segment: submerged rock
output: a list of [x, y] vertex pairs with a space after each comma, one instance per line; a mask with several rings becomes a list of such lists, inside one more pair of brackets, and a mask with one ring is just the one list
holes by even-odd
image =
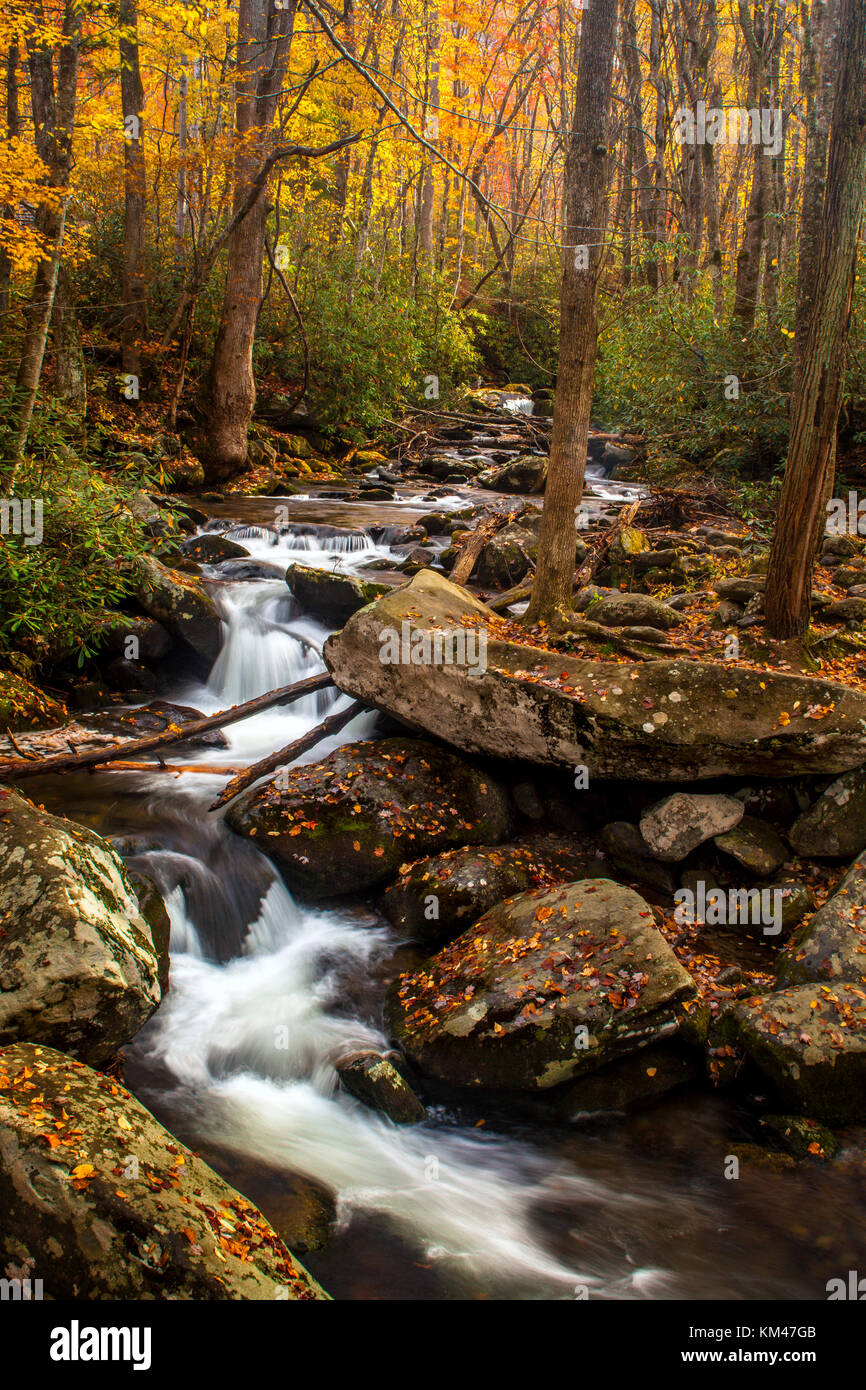
[[353, 1053], [337, 1062], [336, 1068], [347, 1091], [367, 1106], [384, 1114], [396, 1124], [416, 1124], [427, 1118], [425, 1108], [392, 1062], [377, 1052], [370, 1051]]
[[[426, 570], [355, 615], [324, 647], [328, 667], [340, 689], [466, 751], [572, 768], [584, 763], [592, 776], [634, 778], [665, 782], [758, 774], [774, 778], [813, 772], [826, 775], [860, 765], [866, 758], [866, 696], [850, 688], [810, 677], [757, 671], [723, 662], [657, 660], [631, 666], [540, 651], [515, 639], [513, 628], [466, 592], [432, 571]], [[486, 669], [471, 676], [458, 664], [382, 664], [380, 634], [385, 626], [400, 632], [403, 621], [429, 645], [435, 632], [462, 630], [485, 635]]]
[[458, 845], [495, 842], [505, 837], [509, 824], [508, 794], [491, 777], [444, 748], [424, 740], [393, 736], [376, 742], [343, 746], [319, 763], [290, 769], [281, 790], [272, 779], [240, 797], [227, 813], [227, 823], [239, 834], [255, 837], [260, 848], [277, 862], [290, 888], [310, 896], [321, 897], [364, 890], [391, 877], [405, 860]]
[[866, 1118], [866, 992], [852, 983], [838, 982], [832, 986], [810, 983], [739, 1001], [725, 1012], [722, 1025], [775, 1085], [782, 1099], [793, 1108], [830, 1123], [849, 1123]]
[[122, 863], [113, 849], [90, 830], [49, 814], [18, 795], [6, 792], [0, 801], [0, 853], [4, 867], [0, 890], [0, 1043], [26, 1039], [62, 1046], [87, 1061], [104, 1062], [137, 1033], [160, 1003], [159, 960], [150, 927], [141, 910]]
[[388, 1021], [402, 1050], [423, 1072], [456, 1085], [540, 1091], [600, 1067], [676, 1031], [676, 1004], [694, 993], [693, 982], [653, 924], [652, 911], [637, 893], [604, 879], [578, 881], [553, 890], [529, 892], [495, 906], [458, 939], [416, 971], [395, 981], [388, 994]]
[[258, 1210], [176, 1139], [120, 1084], [51, 1048], [24, 1043], [0, 1049], [0, 1268], [29, 1268], [44, 1281], [44, 1296], [54, 1300], [322, 1299], [328, 1297], [286, 1248]]

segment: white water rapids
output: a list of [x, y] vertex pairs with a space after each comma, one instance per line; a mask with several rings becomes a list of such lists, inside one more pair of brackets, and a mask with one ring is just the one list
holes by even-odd
[[[156, 1016], [137, 1039], [136, 1050], [147, 1068], [172, 1080], [159, 1087], [168, 1105], [190, 1116], [198, 1139], [324, 1183], [337, 1192], [339, 1220], [345, 1226], [356, 1212], [372, 1213], [397, 1232], [457, 1290], [540, 1298], [677, 1296], [667, 1276], [600, 1247], [585, 1267], [549, 1251], [532, 1217], [539, 1203], [609, 1209], [617, 1224], [646, 1221], [655, 1194], [636, 1195], [540, 1155], [529, 1143], [459, 1125], [443, 1106], [433, 1107], [420, 1127], [398, 1127], [342, 1090], [333, 1062], [358, 1047], [387, 1048], [368, 977], [397, 944], [392, 930], [367, 911], [311, 908], [295, 903], [268, 859], [205, 809], [224, 779], [188, 774], [171, 781], [151, 777], [144, 787], [153, 824], [175, 829], [170, 848], [145, 848], [131, 862], [154, 878], [164, 892], [172, 924], [171, 987]], [[224, 645], [206, 686], [178, 693], [204, 711], [216, 710], [320, 670], [324, 628], [301, 613], [282, 582], [274, 579], [225, 585], [217, 594], [225, 620]], [[334, 703], [331, 691], [272, 710], [226, 729], [229, 748], [196, 753], [198, 761], [239, 764], [252, 761], [296, 738]], [[304, 562], [353, 567], [384, 547], [349, 545], [339, 536], [329, 551], [288, 536], [279, 542], [244, 540], [257, 557], [285, 564], [301, 551]], [[365, 714], [307, 757], [319, 761], [335, 744], [370, 736], [376, 717]]]

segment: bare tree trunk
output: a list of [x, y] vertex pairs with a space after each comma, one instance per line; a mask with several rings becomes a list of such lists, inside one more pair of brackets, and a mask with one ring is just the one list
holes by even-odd
[[28, 439], [42, 368], [62, 253], [72, 156], [82, 11], [76, 0], [66, 0], [62, 30], [63, 40], [58, 50], [56, 91], [50, 41], [44, 37], [45, 19], [39, 4], [42, 35], [28, 41], [31, 102], [36, 148], [48, 171], [48, 185], [63, 192], [56, 206], [43, 212], [38, 221], [48, 254], [36, 271], [16, 385], [16, 399], [11, 416], [5, 463], [5, 488], [12, 493]]
[[86, 371], [79, 326], [72, 288], [66, 268], [61, 264], [58, 276], [52, 318], [55, 361], [54, 396], [65, 401], [75, 410], [83, 414], [87, 401]]
[[121, 97], [124, 126], [124, 232], [123, 241], [121, 351], [123, 372], [141, 377], [141, 348], [146, 336], [147, 326], [145, 277], [144, 271], [146, 190], [143, 112], [144, 102], [139, 60], [137, 0], [119, 0], [121, 84]]
[[[260, 183], [247, 213], [240, 218], [229, 236], [224, 297], [207, 387], [207, 429], [203, 459], [207, 481], [219, 481], [244, 469], [247, 457], [247, 437], [255, 401], [253, 346], [262, 292], [266, 221], [268, 212], [267, 180]], [[294, 7], [273, 12], [267, 0], [239, 0], [238, 25], [238, 74], [236, 82], [236, 131], [238, 143], [234, 166], [233, 211], [238, 214], [254, 191], [270, 142], [271, 125], [286, 66], [295, 13]]]
[[[20, 132], [18, 77], [19, 49], [17, 41], [10, 42], [5, 64], [6, 86], [6, 138], [10, 141], [17, 138]], [[6, 313], [10, 305], [10, 294], [12, 262], [6, 250], [0, 247], [0, 312]], [[1, 213], [7, 218], [11, 218], [16, 210], [10, 205], [5, 205]]]
[[809, 216], [818, 219], [805, 244], [817, 250], [815, 262], [800, 260], [797, 297], [803, 292], [800, 339], [796, 342], [791, 401], [791, 430], [788, 459], [769, 562], [766, 593], [767, 626], [773, 637], [786, 638], [803, 635], [809, 623], [813, 555], [826, 518], [825, 507], [842, 393], [844, 356], [851, 310], [860, 228], [866, 205], [866, 9], [861, 0], [840, 0], [838, 14], [828, 18], [828, 38], [832, 54], [827, 70], [837, 73], [825, 186], [820, 209], [810, 205]]
[[583, 489], [598, 332], [597, 294], [602, 261], [607, 187], [607, 129], [611, 98], [613, 57], [617, 24], [618, 0], [594, 0], [583, 17], [578, 78], [565, 176], [566, 227], [560, 307], [561, 334], [551, 450], [535, 580], [526, 620], [531, 623], [555, 621], [566, 616], [570, 603], [575, 560], [575, 520]]

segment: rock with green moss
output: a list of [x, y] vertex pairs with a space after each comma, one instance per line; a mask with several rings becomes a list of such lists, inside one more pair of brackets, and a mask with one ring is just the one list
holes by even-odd
[[812, 1118], [805, 1116], [777, 1115], [766, 1115], [761, 1118], [761, 1125], [774, 1140], [778, 1140], [792, 1156], [799, 1159], [814, 1158], [824, 1160], [831, 1159], [837, 1151], [838, 1144], [832, 1132]]
[[622, 593], [602, 597], [591, 602], [586, 611], [586, 617], [592, 621], [610, 627], [630, 626], [636, 624], [666, 631], [681, 624], [683, 619], [677, 612], [661, 601], [650, 596], [638, 593]]
[[24, 1043], [0, 1049], [0, 1268], [31, 1271], [43, 1281], [43, 1297], [54, 1300], [313, 1300], [327, 1297], [255, 1207], [177, 1140], [122, 1085], [52, 1048]]
[[337, 1071], [346, 1090], [370, 1108], [380, 1112], [397, 1124], [417, 1124], [426, 1118], [426, 1109], [390, 1059], [372, 1051], [353, 1053], [337, 1062]]
[[773, 1083], [786, 1106], [830, 1124], [843, 1124], [866, 1120], [866, 991], [854, 984], [840, 981], [831, 986], [809, 983], [742, 1000], [724, 1011], [723, 1027]]
[[754, 817], [745, 815], [734, 828], [714, 837], [715, 846], [751, 874], [762, 876], [774, 874], [786, 860], [788, 852], [780, 837], [772, 827]]
[[93, 622], [88, 641], [99, 652], [111, 657], [146, 662], [160, 659], [172, 649], [172, 640], [164, 626], [152, 618], [109, 611], [102, 614]]
[[396, 980], [388, 993], [387, 1014], [392, 1033], [402, 1051], [422, 1072], [454, 1085], [538, 1091], [586, 1074], [677, 1032], [676, 1005], [695, 993], [692, 980], [653, 923], [652, 911], [638, 894], [607, 879], [593, 879], [526, 893], [494, 907], [451, 945], [411, 973]]
[[15, 730], [36, 729], [61, 723], [67, 717], [64, 706], [50, 697], [20, 674], [9, 671], [0, 671], [0, 728]]
[[184, 641], [199, 655], [213, 661], [220, 652], [222, 625], [217, 608], [201, 581], [189, 575], [168, 568], [152, 557], [144, 557], [139, 561], [140, 571], [135, 597], [144, 612], [161, 623], [174, 638]]
[[291, 768], [282, 778], [261, 784], [238, 799], [228, 811], [227, 822], [237, 833], [255, 838], [260, 848], [277, 862], [291, 890], [316, 898], [365, 890], [392, 877], [404, 861], [464, 844], [495, 843], [507, 834], [510, 816], [507, 793], [492, 777], [444, 748], [425, 740], [394, 736], [383, 740], [343, 746], [317, 764]]
[[121, 861], [111, 847], [91, 831], [41, 810], [20, 796], [6, 792], [0, 800], [0, 851], [4, 868], [0, 890], [0, 1043], [26, 1039], [62, 1046], [85, 1061], [104, 1062], [135, 1035], [160, 1003], [159, 961], [150, 926], [142, 913]]
[[811, 981], [831, 982], [847, 980], [860, 985], [866, 983], [866, 853], [854, 861], [835, 892], [810, 920], [793, 935], [776, 959], [776, 978], [780, 985], [788, 986]]
[[361, 608], [389, 591], [389, 586], [360, 579], [354, 576], [318, 569], [294, 563], [286, 572], [286, 581], [292, 594], [308, 614], [325, 623], [340, 627]]

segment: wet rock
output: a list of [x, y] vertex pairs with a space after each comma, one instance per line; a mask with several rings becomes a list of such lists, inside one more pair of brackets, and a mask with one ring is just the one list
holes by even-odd
[[426, 1118], [426, 1109], [392, 1062], [377, 1052], [367, 1051], [354, 1053], [339, 1060], [336, 1065], [343, 1086], [355, 1097], [370, 1108], [383, 1113], [396, 1124], [417, 1124]]
[[743, 816], [736, 827], [714, 837], [714, 842], [717, 848], [733, 859], [750, 873], [759, 876], [773, 875], [788, 858], [788, 851], [775, 830], [770, 826], [752, 816]]
[[63, 705], [53, 699], [35, 685], [16, 672], [0, 671], [0, 727], [14, 731], [40, 728], [62, 722], [67, 715]]
[[58, 1301], [77, 1300], [321, 1299], [327, 1296], [284, 1246], [258, 1210], [177, 1140], [121, 1085], [53, 1049], [24, 1043], [0, 1049], [0, 1267], [31, 1268], [44, 1282], [44, 1296]]
[[582, 880], [550, 891], [534, 891], [497, 905], [447, 948], [415, 971], [396, 980], [388, 993], [388, 1020], [401, 1049], [423, 1072], [456, 1085], [540, 1091], [598, 1068], [676, 1031], [675, 1004], [694, 993], [693, 983], [653, 924], [652, 913], [639, 895], [606, 879]]
[[450, 941], [492, 906], [510, 896], [537, 886], [544, 876], [545, 866], [530, 850], [514, 846], [482, 847], [462, 848], [419, 861], [405, 868], [383, 896], [381, 906], [383, 913], [397, 930], [414, 939], [432, 944]]
[[200, 563], [215, 564], [225, 560], [249, 558], [249, 551], [243, 546], [236, 542], [212, 533], [207, 533], [182, 542], [181, 549], [184, 554]]
[[[512, 759], [517, 749], [524, 761], [572, 768], [585, 763], [591, 776], [636, 778], [664, 782], [720, 777], [826, 775], [860, 765], [866, 758], [866, 697], [854, 689], [816, 678], [758, 671], [721, 661], [657, 660], [630, 667], [556, 653], [546, 675], [538, 670], [545, 654], [529, 645], [501, 638], [499, 622], [481, 602], [429, 569], [353, 616], [342, 632], [325, 643], [325, 662], [341, 689], [467, 751]], [[382, 664], [380, 634], [384, 626], [400, 631], [403, 620], [430, 642], [434, 633], [459, 628], [487, 632], [487, 670], [470, 678], [457, 664]], [[820, 721], [807, 716], [809, 708], [830, 705], [833, 711]], [[779, 724], [780, 710], [789, 712], [788, 722]]]
[[290, 769], [280, 790], [273, 781], [260, 785], [237, 800], [228, 812], [227, 823], [240, 834], [256, 837], [260, 848], [277, 861], [290, 887], [309, 896], [324, 897], [366, 889], [391, 877], [406, 859], [465, 844], [494, 843], [505, 837], [509, 823], [508, 795], [491, 777], [442, 747], [420, 739], [395, 737], [339, 748], [320, 763]]
[[508, 462], [485, 470], [478, 475], [478, 482], [484, 487], [490, 490], [519, 495], [529, 495], [542, 492], [546, 481], [548, 466], [548, 458], [543, 455], [523, 455]]
[[695, 1054], [662, 1046], [651, 1046], [631, 1055], [617, 1060], [594, 1073], [557, 1087], [550, 1097], [553, 1108], [562, 1120], [572, 1121], [595, 1114], [628, 1111], [653, 1101], [672, 1090], [697, 1078], [700, 1070]]
[[118, 659], [109, 663], [104, 669], [104, 676], [112, 690], [126, 693], [137, 692], [155, 692], [158, 686], [157, 679], [148, 668], [133, 662]]
[[833, 982], [847, 980], [861, 984], [866, 980], [866, 855], [861, 855], [852, 864], [835, 892], [809, 922], [797, 932], [779, 953], [776, 960], [776, 978], [780, 985], [787, 986], [809, 981]]
[[862, 988], [841, 980], [830, 987], [811, 983], [761, 995], [736, 1003], [725, 1011], [723, 1022], [733, 1038], [771, 1080], [785, 1103], [794, 1109], [831, 1124], [855, 1122], [866, 1118], [866, 997]]
[[147, 923], [158, 964], [157, 971], [161, 997], [165, 996], [169, 988], [170, 978], [170, 948], [171, 922], [164, 900], [155, 882], [147, 875], [130, 868], [126, 868], [127, 877], [135, 895], [141, 915]]
[[659, 600], [647, 595], [636, 593], [623, 593], [616, 595], [610, 595], [591, 601], [586, 610], [586, 617], [605, 626], [618, 627], [636, 624], [666, 631], [682, 623], [680, 615]]
[[825, 1160], [831, 1159], [837, 1151], [838, 1144], [832, 1131], [807, 1116], [773, 1115], [764, 1115], [759, 1122], [771, 1139], [781, 1143], [785, 1150], [798, 1159], [815, 1158]]
[[152, 557], [144, 557], [140, 562], [140, 578], [134, 595], [145, 613], [162, 624], [172, 637], [187, 643], [196, 653], [209, 660], [214, 660], [220, 651], [222, 626], [215, 604], [199, 580], [166, 567]]
[[0, 1032], [0, 1043], [28, 1039], [62, 1046], [85, 1060], [99, 1063], [109, 1058], [136, 1034], [160, 1003], [159, 963], [154, 941], [122, 863], [111, 847], [88, 829], [40, 810], [32, 803], [10, 791], [0, 801], [0, 854], [4, 867], [0, 896]]
[[[122, 738], [132, 738], [143, 737], [148, 734], [164, 732], [173, 724], [178, 726], [204, 718], [203, 714], [195, 708], [162, 701], [154, 701], [130, 710], [104, 710], [91, 713], [83, 721], [87, 728]], [[228, 747], [228, 740], [222, 730], [216, 729], [192, 736], [173, 745], [175, 751], [193, 748]]]
[[251, 559], [236, 559], [219, 562], [220, 577], [233, 582], [267, 579], [283, 579], [285, 575], [285, 567], [280, 565]]
[[744, 814], [742, 803], [729, 796], [677, 792], [650, 807], [640, 819], [640, 833], [654, 855], [665, 862], [679, 862], [701, 844], [715, 836], [738, 825]]
[[845, 773], [828, 787], [811, 807], [798, 817], [790, 832], [791, 844], [797, 853], [810, 857], [849, 858], [860, 853], [866, 846], [866, 768], [860, 767]]
[[286, 572], [286, 581], [291, 592], [307, 613], [325, 623], [341, 626], [356, 612], [379, 596], [388, 592], [388, 587], [371, 581], [366, 581], [347, 575], [312, 568], [298, 564], [292, 564]]

